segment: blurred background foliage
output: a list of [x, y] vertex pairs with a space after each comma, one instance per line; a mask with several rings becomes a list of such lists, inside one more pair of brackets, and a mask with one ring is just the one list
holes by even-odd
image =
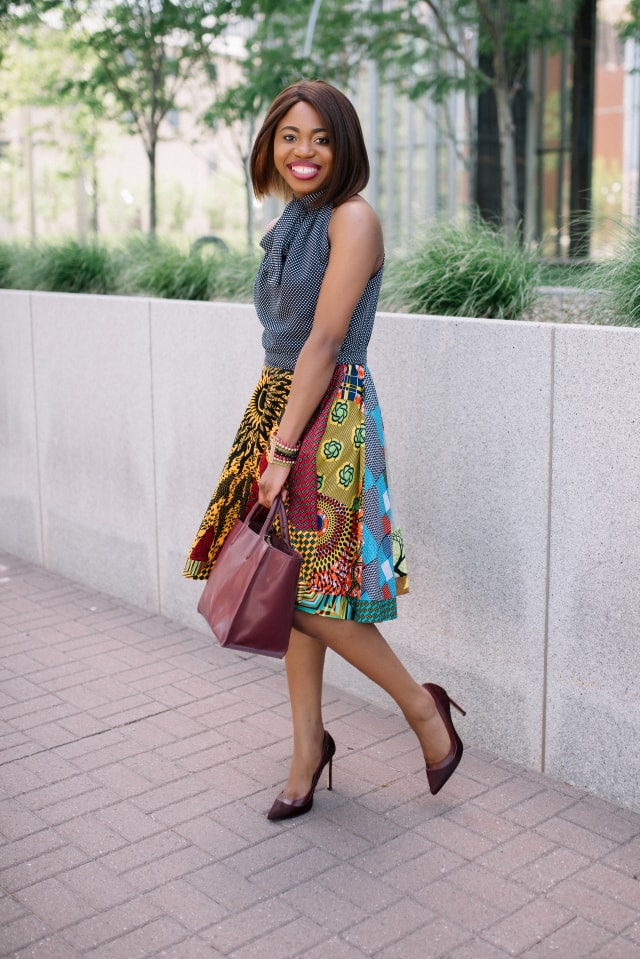
[[[630, 182], [619, 158], [617, 170], [579, 152], [593, 132], [580, 104], [592, 91], [595, 72], [596, 10], [615, 7], [625, 22], [601, 36], [634, 52], [640, 39], [640, 4], [615, 0], [416, 0], [382, 3], [372, 0], [302, 0], [294, 6], [275, 0], [39, 0], [18, 4], [0, 0], [0, 181], [0, 223], [9, 241], [0, 250], [0, 277], [5, 285], [126, 292], [191, 298], [248, 297], [258, 235], [279, 208], [254, 202], [247, 167], [252, 140], [268, 103], [283, 86], [299, 78], [321, 76], [343, 88], [357, 104], [369, 142], [373, 177], [367, 194], [383, 219], [389, 254], [383, 299], [388, 308], [470, 312], [513, 317], [527, 314], [530, 285], [552, 280], [610, 283], [612, 271], [560, 271], [557, 261], [568, 257], [586, 265], [597, 218], [599, 250], [614, 258], [629, 257], [635, 238], [635, 213], [625, 214], [616, 185]], [[474, 301], [446, 258], [470, 265], [468, 282], [487, 291]], [[191, 252], [191, 244], [202, 233], [225, 238], [227, 249]], [[506, 292], [515, 277], [522, 286], [521, 300]], [[551, 252], [555, 258], [533, 269], [534, 260]], [[537, 123], [536, 149], [524, 142]], [[437, 299], [446, 286], [449, 305]], [[591, 43], [590, 62], [580, 51]], [[139, 182], [146, 164], [146, 190]]]

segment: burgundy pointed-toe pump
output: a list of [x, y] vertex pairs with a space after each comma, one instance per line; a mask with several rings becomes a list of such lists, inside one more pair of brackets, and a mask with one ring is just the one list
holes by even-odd
[[459, 764], [463, 754], [463, 744], [454, 727], [451, 717], [451, 705], [463, 715], [467, 715], [465, 711], [449, 696], [445, 689], [438, 685], [430, 683], [426, 683], [422, 686], [429, 692], [435, 703], [438, 712], [445, 725], [451, 741], [451, 747], [447, 756], [439, 762], [432, 764], [426, 763], [426, 773], [430, 791], [434, 795], [439, 792], [451, 776]]
[[292, 818], [305, 814], [312, 808], [314, 793], [321, 774], [325, 766], [329, 764], [329, 778], [328, 789], [332, 790], [332, 762], [336, 749], [335, 742], [328, 732], [324, 730], [323, 744], [320, 762], [313, 776], [310, 790], [304, 797], [297, 799], [289, 799], [281, 792], [273, 804], [267, 816], [268, 820], [277, 821]]

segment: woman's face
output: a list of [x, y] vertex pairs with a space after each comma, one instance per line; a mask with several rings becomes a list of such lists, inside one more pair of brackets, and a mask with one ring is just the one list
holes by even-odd
[[274, 162], [276, 168], [287, 184], [292, 190], [295, 197], [300, 198], [322, 189], [329, 180], [333, 164], [333, 145], [330, 141], [328, 131], [321, 117], [309, 103], [300, 100], [288, 111], [277, 126], [274, 139]]

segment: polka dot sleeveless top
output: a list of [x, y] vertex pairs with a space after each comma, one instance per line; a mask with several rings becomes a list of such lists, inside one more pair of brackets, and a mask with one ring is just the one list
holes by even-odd
[[[308, 207], [319, 194], [312, 194], [304, 198], [291, 200], [278, 220], [260, 242], [265, 254], [254, 284], [254, 302], [259, 319], [264, 329], [262, 343], [265, 350], [265, 366], [292, 370], [312, 328], [318, 297], [329, 259], [328, 227], [333, 207], [331, 203], [312, 210]], [[336, 362], [366, 366], [368, 345], [374, 322], [383, 271], [382, 266], [369, 280], [351, 318], [349, 328]]]

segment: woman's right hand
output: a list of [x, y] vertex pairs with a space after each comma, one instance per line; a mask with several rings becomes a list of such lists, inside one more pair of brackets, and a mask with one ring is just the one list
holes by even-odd
[[259, 502], [263, 507], [270, 508], [276, 496], [280, 493], [284, 502], [288, 491], [284, 488], [285, 484], [288, 479], [291, 467], [287, 465], [276, 463], [269, 463], [262, 474], [258, 483], [258, 496]]

